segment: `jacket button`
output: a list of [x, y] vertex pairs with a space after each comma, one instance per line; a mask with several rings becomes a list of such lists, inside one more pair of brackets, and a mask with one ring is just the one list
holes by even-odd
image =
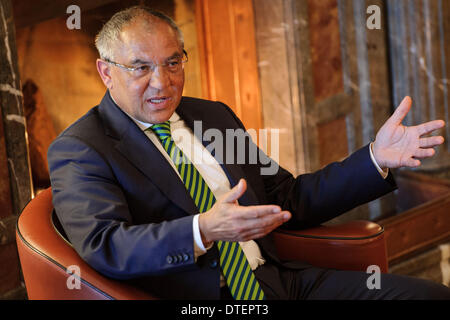
[[212, 269], [216, 268], [218, 264], [216, 259], [213, 260], [209, 262], [211, 263], [209, 265]]
[[183, 255], [183, 259], [186, 263], [189, 259], [189, 255], [185, 253]]
[[184, 260], [183, 255], [182, 254], [178, 254], [177, 257], [177, 261], [179, 262], [183, 262]]
[[168, 264], [172, 264], [173, 262], [173, 260], [172, 255], [171, 257], [170, 255], [166, 257], [166, 261]]

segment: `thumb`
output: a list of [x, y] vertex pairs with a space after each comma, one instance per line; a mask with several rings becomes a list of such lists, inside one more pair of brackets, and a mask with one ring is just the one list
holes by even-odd
[[230, 203], [234, 203], [236, 201], [243, 195], [247, 188], [246, 181], [245, 179], [240, 179], [238, 184], [230, 190], [230, 191], [226, 193], [222, 199], [222, 201]]
[[411, 108], [412, 102], [411, 98], [408, 96], [406, 96], [399, 105], [394, 112], [390, 119], [393, 123], [397, 125], [401, 124], [401, 123]]

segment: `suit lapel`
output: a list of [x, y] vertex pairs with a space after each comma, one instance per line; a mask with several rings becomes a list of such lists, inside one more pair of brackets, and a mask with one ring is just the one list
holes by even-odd
[[139, 170], [153, 182], [156, 187], [168, 198], [189, 214], [194, 214], [198, 212], [194, 202], [190, 196], [181, 180], [171, 166], [153, 143], [148, 138], [142, 130], [124, 113], [115, 104], [107, 92], [100, 105], [99, 111], [104, 119], [106, 134], [117, 140], [116, 149], [126, 158]]
[[117, 150], [123, 154], [129, 161], [145, 175], [173, 202], [190, 214], [194, 214], [198, 212], [194, 202], [188, 193], [186, 188], [172, 167], [158, 149], [138, 127], [134, 124], [134, 128], [130, 126], [128, 134], [124, 136], [116, 146]]

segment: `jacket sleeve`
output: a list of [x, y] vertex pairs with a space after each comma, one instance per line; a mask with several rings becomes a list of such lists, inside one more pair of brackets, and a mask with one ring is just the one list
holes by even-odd
[[340, 215], [358, 206], [378, 198], [396, 189], [396, 185], [391, 172], [385, 180], [379, 173], [370, 158], [369, 145], [366, 145], [352, 154], [341, 162], [334, 162], [313, 173], [304, 174], [294, 177], [281, 167], [276, 175], [263, 176], [266, 193], [270, 202], [280, 205], [284, 210], [288, 210], [293, 214], [293, 218], [285, 226], [289, 228], [306, 228], [318, 225]]
[[[292, 218], [282, 228], [305, 228], [316, 226], [352, 209], [360, 205], [376, 199], [396, 189], [396, 185], [391, 172], [384, 180], [370, 158], [369, 145], [365, 145], [341, 162], [334, 162], [315, 172], [299, 175], [295, 177], [258, 148], [258, 162], [255, 166], [261, 176], [263, 182], [267, 203], [279, 205], [284, 210], [292, 212]], [[234, 118], [238, 127], [246, 130], [244, 126], [229, 107], [223, 105]], [[247, 150], [253, 150], [258, 147], [246, 145]], [[264, 168], [272, 168], [265, 171]], [[270, 174], [264, 174], [264, 172], [270, 172]], [[274, 171], [273, 167], [279, 169]]]
[[[52, 187], [53, 203], [56, 213], [71, 243], [83, 259], [95, 269], [106, 276], [119, 279], [126, 279], [149, 275], [159, 275], [196, 268], [194, 257], [192, 222], [193, 216], [188, 216], [173, 220], [159, 223], [134, 225], [125, 197], [106, 159], [87, 143], [76, 137], [62, 136], [53, 142], [48, 151], [48, 160]], [[175, 263], [173, 256], [182, 258], [183, 263]]]

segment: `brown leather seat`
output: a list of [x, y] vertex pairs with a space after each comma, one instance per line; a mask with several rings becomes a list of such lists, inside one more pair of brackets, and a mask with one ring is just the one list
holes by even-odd
[[[36, 196], [26, 207], [18, 219], [16, 233], [18, 250], [25, 282], [29, 299], [155, 299], [151, 295], [118, 281], [104, 277], [84, 262], [70, 244], [56, 228], [52, 215], [53, 210], [51, 198], [51, 189], [48, 188]], [[366, 221], [355, 221], [337, 226], [321, 226], [316, 228], [298, 231], [283, 231], [275, 232], [274, 238], [280, 257], [289, 260], [298, 259], [316, 266], [349, 270], [365, 270], [370, 265], [378, 265], [382, 272], [387, 272], [387, 262], [386, 247], [382, 228], [377, 224]], [[70, 273], [71, 266], [77, 266], [80, 271], [79, 275]], [[74, 285], [77, 281], [80, 285], [78, 290]]]
[[[16, 237], [19, 255], [26, 287], [29, 299], [152, 299], [152, 296], [122, 283], [105, 277], [100, 274], [84, 262], [72, 247], [56, 229], [52, 219], [53, 210], [51, 189], [48, 188], [37, 195], [25, 208], [19, 217], [16, 230]], [[67, 283], [71, 275], [66, 270], [71, 266], [78, 266], [80, 271], [80, 289], [75, 288], [69, 289]], [[73, 277], [79, 278], [75, 274]]]

